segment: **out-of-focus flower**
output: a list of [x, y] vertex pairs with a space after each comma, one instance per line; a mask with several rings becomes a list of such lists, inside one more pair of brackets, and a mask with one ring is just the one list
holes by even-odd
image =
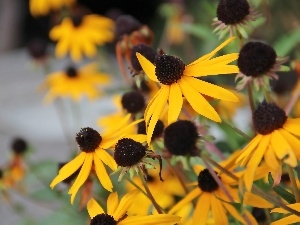
[[[290, 214], [292, 215], [286, 215], [291, 212], [288, 212], [287, 210], [280, 208], [276, 208], [271, 210], [271, 213], [281, 213], [285, 215], [285, 217], [276, 221], [271, 223], [270, 225], [285, 225], [292, 224], [300, 222], [300, 217], [296, 215]], [[296, 203], [292, 204], [286, 205], [292, 209], [297, 211], [300, 212], [300, 203]]]
[[114, 35], [113, 31], [114, 27], [114, 22], [110, 19], [100, 15], [93, 14], [89, 15], [78, 15], [71, 17], [67, 17], [63, 19], [60, 25], [57, 25], [52, 28], [49, 35], [51, 39], [58, 42], [55, 48], [55, 53], [57, 57], [64, 57], [69, 51], [71, 58], [75, 61], [80, 61], [84, 55], [88, 57], [94, 57], [97, 52], [97, 47], [109, 42], [113, 41]]
[[235, 163], [241, 166], [246, 166], [244, 177], [245, 186], [247, 190], [251, 190], [254, 178], [254, 175], [263, 158], [270, 169], [270, 171], [281, 171], [281, 160], [292, 167], [297, 166], [297, 159], [300, 159], [300, 154], [298, 150], [300, 147], [300, 140], [295, 136], [300, 136], [300, 119], [298, 118], [294, 119], [288, 118], [283, 110], [273, 103], [268, 103], [264, 101], [258, 106], [253, 115], [253, 123], [255, 131], [258, 133], [244, 149], [240, 153]]
[[101, 135], [95, 130], [89, 127], [83, 128], [79, 132], [76, 137], [77, 142], [81, 151], [81, 153], [68, 163], [60, 169], [58, 174], [51, 183], [49, 187], [53, 188], [59, 183], [63, 181], [77, 171], [81, 167], [80, 171], [75, 181], [67, 194], [71, 194], [71, 203], [73, 203], [77, 192], [87, 179], [91, 172], [93, 167], [100, 182], [105, 189], [111, 192], [113, 187], [109, 176], [104, 166], [104, 164], [114, 171], [117, 169], [117, 165], [113, 158], [107, 151], [109, 149], [113, 147], [118, 141], [120, 139], [127, 135], [128, 128], [132, 126], [141, 121], [136, 121], [127, 126], [124, 126], [130, 118], [130, 114], [128, 114], [122, 122], [113, 127], [109, 130]]
[[240, 35], [244, 38], [249, 37], [245, 28], [249, 28], [248, 23], [255, 20], [259, 16], [249, 4], [247, 0], [220, 0], [217, 9], [217, 17], [213, 19], [213, 26], [217, 26], [214, 31], [215, 33], [216, 31], [220, 39], [224, 38], [229, 32], [230, 36], [236, 35]]
[[75, 0], [30, 0], [29, 2], [29, 6], [31, 15], [36, 16], [34, 17], [40, 16], [44, 16], [50, 13], [50, 11], [56, 11], [62, 8], [63, 7], [69, 7], [75, 3], [77, 1]]
[[229, 74], [238, 72], [238, 67], [234, 65], [227, 65], [238, 58], [238, 53], [233, 53], [211, 59], [215, 54], [225, 46], [231, 42], [234, 38], [230, 38], [211, 52], [203, 56], [186, 66], [179, 58], [164, 54], [157, 57], [155, 61], [155, 65], [137, 52], [137, 56], [142, 67], [147, 76], [152, 80], [160, 84], [162, 86], [153, 99], [149, 102], [144, 115], [147, 128], [147, 142], [150, 143], [154, 128], [167, 102], [168, 102], [168, 125], [176, 121], [182, 109], [183, 99], [182, 94], [184, 96], [196, 112], [216, 122], [220, 122], [221, 120], [218, 114], [202, 95], [203, 94], [219, 99], [230, 101], [237, 102], [238, 98], [233, 94], [227, 90], [216, 85], [197, 79], [197, 77], [222, 74]]
[[49, 74], [46, 78], [45, 82], [41, 85], [40, 89], [49, 89], [44, 99], [45, 102], [47, 103], [51, 102], [57, 98], [70, 97], [74, 101], [78, 101], [84, 96], [91, 100], [101, 96], [102, 92], [97, 88], [101, 85], [109, 83], [110, 77], [106, 74], [102, 73], [97, 70], [97, 63], [93, 63], [85, 66], [77, 70], [76, 68], [72, 66], [68, 67], [65, 71], [60, 71]]
[[237, 81], [240, 77], [241, 79], [237, 85], [237, 90], [242, 90], [247, 84], [253, 80], [255, 85], [256, 90], [258, 90], [260, 86], [265, 87], [263, 86], [269, 87], [269, 79], [278, 79], [278, 75], [275, 73], [278, 71], [284, 70], [283, 63], [287, 61], [287, 58], [282, 57], [278, 57], [274, 49], [270, 46], [264, 43], [260, 42], [248, 42], [241, 48], [237, 62], [238, 67], [240, 71], [236, 78]]
[[91, 218], [90, 225], [110, 224], [119, 225], [151, 225], [155, 224], [164, 225], [172, 225], [180, 221], [180, 217], [179, 216], [164, 214], [153, 215], [139, 216], [128, 216], [127, 213], [128, 210], [134, 202], [138, 193], [137, 191], [132, 191], [134, 192], [127, 193], [119, 202], [118, 195], [116, 192], [110, 194], [107, 200], [107, 214], [103, 209], [94, 199], [89, 200], [87, 206], [88, 212]]

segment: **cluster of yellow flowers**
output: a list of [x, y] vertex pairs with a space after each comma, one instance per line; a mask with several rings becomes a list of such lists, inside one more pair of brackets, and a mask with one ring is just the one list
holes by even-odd
[[[80, 208], [87, 207], [91, 225], [101, 225], [194, 224], [235, 224], [239, 222], [243, 224], [287, 224], [300, 222], [300, 196], [298, 186], [298, 179], [294, 169], [298, 166], [300, 143], [300, 119], [289, 117], [299, 95], [299, 88], [297, 84], [290, 101], [285, 105], [277, 101], [276, 96], [270, 89], [270, 81], [278, 78], [277, 72], [286, 69], [281, 65], [288, 60], [278, 56], [272, 47], [262, 42], [248, 40], [250, 31], [247, 26], [261, 16], [249, 4], [247, 0], [220, 0], [216, 11], [218, 16], [214, 19], [215, 30], [220, 39], [229, 37], [210, 52], [186, 64], [178, 57], [170, 54], [163, 49], [156, 50], [153, 46], [155, 34], [147, 25], [141, 23], [130, 15], [120, 15], [115, 21], [106, 17], [87, 12], [79, 7], [74, 0], [30, 0], [30, 8], [32, 15], [36, 16], [48, 14], [53, 10], [65, 9], [61, 21], [50, 30], [49, 37], [55, 42], [55, 57], [62, 58], [69, 55], [74, 65], [85, 58], [94, 59], [99, 51], [98, 47], [114, 41], [117, 61], [125, 83], [126, 92], [114, 96], [118, 109], [115, 114], [100, 118], [98, 122], [105, 130], [100, 132], [90, 127], [83, 127], [75, 136], [79, 153], [61, 168], [50, 185], [52, 189], [62, 181], [70, 185], [68, 193], [71, 197], [71, 204], [77, 203], [76, 196], [81, 195], [79, 203]], [[82, 97], [94, 100], [107, 93], [98, 86], [110, 84], [112, 80], [110, 75], [99, 71], [97, 62], [78, 68], [70, 66], [66, 70], [48, 74], [40, 88], [47, 91], [44, 101], [49, 103], [61, 99], [70, 99], [79, 104]], [[181, 4], [173, 4], [174, 14], [167, 15], [166, 39], [176, 45], [180, 44], [186, 36], [183, 27], [187, 18]], [[242, 143], [229, 154], [219, 149], [212, 139], [209, 128], [211, 124], [229, 125], [232, 129], [228, 138], [243, 138]], [[237, 109], [248, 104], [252, 110], [252, 126], [248, 135], [233, 125], [232, 119]], [[236, 89], [213, 83], [208, 76], [213, 76], [213, 81], [217, 75], [236, 76]], [[97, 179], [106, 191], [111, 192], [106, 199], [94, 192], [91, 186], [96, 186]], [[238, 43], [240, 47], [233, 52], [219, 56], [218, 53], [227, 49]], [[282, 188], [279, 183], [286, 172], [289, 176], [289, 183]], [[118, 193], [126, 193], [119, 201]], [[118, 184], [114, 179], [114, 174], [118, 174]], [[259, 218], [255, 212], [256, 210], [264, 216]], [[103, 200], [101, 207], [95, 199]], [[243, 90], [247, 90], [248, 100], [244, 93]], [[263, 187], [270, 188], [267, 192]], [[264, 213], [275, 212], [270, 215]], [[78, 195], [80, 189], [84, 190]]]

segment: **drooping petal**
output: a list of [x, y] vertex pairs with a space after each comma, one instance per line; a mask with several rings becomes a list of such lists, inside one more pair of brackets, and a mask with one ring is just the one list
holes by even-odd
[[283, 128], [293, 134], [297, 136], [300, 136], [300, 128], [299, 130], [300, 124], [300, 118], [296, 118], [294, 119], [288, 118], [286, 122], [284, 123]]
[[260, 163], [265, 152], [266, 151], [269, 144], [270, 142], [271, 136], [270, 134], [268, 135], [264, 135], [261, 141], [257, 147], [256, 151], [255, 151], [247, 164], [247, 168], [244, 175], [244, 180], [246, 188], [249, 192], [251, 190], [254, 178], [255, 173], [259, 164]]
[[96, 174], [102, 186], [107, 190], [111, 192], [113, 187], [110, 177], [109, 177], [105, 168], [101, 160], [96, 156], [95, 155], [94, 161]]
[[180, 87], [183, 94], [186, 98], [189, 103], [196, 112], [216, 122], [221, 122], [221, 120], [218, 114], [212, 106], [208, 103], [206, 99], [187, 83], [184, 76], [178, 83]]
[[155, 66], [147, 59], [142, 55], [140, 53], [136, 53], [136, 55], [142, 68], [143, 68], [143, 70], [150, 79], [156, 82], [159, 82], [155, 74]]
[[53, 189], [56, 185], [70, 176], [78, 170], [83, 163], [87, 154], [85, 152], [81, 152], [78, 156], [76, 156], [73, 160], [69, 162], [64, 166], [60, 169], [58, 174], [51, 183], [50, 186]]
[[197, 64], [196, 64], [189, 67], [186, 67], [185, 71], [184, 69], [184, 74], [185, 76], [189, 76], [198, 77], [211, 75], [228, 74], [238, 73], [239, 72], [239, 68], [237, 66], [233, 65], [218, 65], [202, 67], [201, 65]]
[[132, 114], [127, 114], [122, 121], [121, 121], [116, 125], [118, 126], [115, 126], [105, 132], [104, 131], [101, 135], [103, 139], [103, 141], [106, 139], [110, 139], [110, 135], [111, 136], [121, 128], [127, 124], [130, 119], [131, 115]]
[[190, 192], [180, 201], [171, 209], [170, 208], [169, 214], [172, 214], [179, 210], [183, 206], [189, 203], [199, 195], [200, 195], [201, 191], [199, 188], [196, 188]]
[[180, 222], [180, 217], [175, 215], [161, 214], [157, 214], [159, 215], [138, 216], [131, 216], [122, 221], [118, 222], [118, 225], [137, 225], [141, 224], [146, 225], [151, 225], [155, 224], [164, 225], [172, 225], [177, 223]]
[[90, 173], [92, 165], [93, 160], [93, 156], [94, 157], [92, 153], [88, 153], [90, 154], [86, 154], [85, 160], [78, 176], [74, 182], [68, 193], [69, 194], [71, 194], [71, 203], [73, 204], [76, 194], [81, 186], [82, 186], [87, 179]]
[[224, 225], [228, 224], [228, 219], [226, 215], [226, 212], [223, 206], [221, 201], [215, 197], [213, 195], [211, 198], [211, 205], [213, 217], [215, 221], [215, 224], [224, 224]]
[[169, 100], [168, 103], [169, 103], [168, 116], [168, 124], [170, 124], [176, 121], [178, 118], [182, 108], [183, 100], [181, 90], [178, 84], [176, 83], [175, 83], [170, 86]]
[[208, 60], [201, 61], [197, 63], [197, 66], [201, 66], [200, 65], [203, 67], [209, 66], [213, 66], [226, 65], [238, 59], [239, 53], [232, 53], [224, 55]]
[[300, 160], [300, 151], [297, 150], [300, 149], [300, 140], [297, 138], [295, 136], [284, 129], [281, 129], [280, 132], [280, 134], [284, 136], [284, 137], [291, 146], [298, 160]]
[[218, 86], [192, 77], [185, 77], [184, 79], [196, 90], [201, 93], [214, 98], [229, 101], [236, 102], [240, 101], [239, 100], [236, 95], [229, 91], [224, 88]]
[[193, 219], [193, 224], [201, 225], [205, 225], [207, 224], [207, 220], [211, 206], [211, 199], [212, 195], [209, 193], [203, 192], [199, 198], [194, 212]]
[[232, 37], [228, 39], [222, 43], [216, 48], [211, 52], [207, 54], [206, 54], [193, 62], [190, 64], [188, 65], [196, 64], [201, 61], [207, 60], [214, 56], [215, 54], [231, 42], [237, 37]]
[[95, 199], [92, 198], [88, 201], [87, 206], [87, 210], [90, 216], [90, 218], [94, 218], [96, 216], [100, 214], [105, 213], [103, 209], [101, 207], [95, 200]]
[[[282, 213], [286, 214], [290, 212], [285, 209], [281, 208], [275, 208], [271, 210], [271, 213], [275, 212], [278, 213]], [[295, 204], [291, 204], [287, 205], [288, 207], [295, 210], [300, 211], [300, 203], [293, 203]]]
[[114, 171], [117, 169], [117, 165], [115, 161], [112, 156], [107, 153], [109, 152], [105, 152], [107, 151], [101, 149], [97, 149], [95, 152], [95, 153], [99, 159], [103, 162]]
[[241, 216], [240, 212], [239, 212], [230, 204], [224, 202], [223, 205], [224, 207], [234, 218], [243, 223], [245, 223], [245, 221], [243, 217]]
[[114, 192], [110, 194], [107, 200], [107, 214], [112, 215], [114, 215], [114, 211], [115, 212], [117, 208], [119, 203], [118, 196], [117, 192]]
[[281, 219], [271, 223], [270, 225], [277, 225], [290, 224], [294, 224], [298, 222], [300, 222], [300, 217], [299, 217], [296, 215], [289, 215], [291, 216], [287, 216]]
[[247, 192], [247, 190], [244, 194], [243, 203], [244, 203], [251, 206], [255, 207], [264, 208], [273, 208], [274, 206], [273, 204], [261, 197], [250, 192]]
[[140, 192], [137, 190], [133, 190], [135, 191], [130, 192], [123, 196], [123, 197], [120, 201], [120, 202], [116, 210], [113, 215], [114, 219], [118, 221], [126, 212], [131, 205], [132, 205], [135, 200], [136, 195]]
[[264, 155], [264, 159], [267, 165], [273, 170], [278, 170], [278, 169], [280, 165], [276, 156], [275, 153], [271, 147], [270, 145]]

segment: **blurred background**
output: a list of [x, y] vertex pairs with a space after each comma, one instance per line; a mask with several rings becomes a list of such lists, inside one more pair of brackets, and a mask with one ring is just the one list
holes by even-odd
[[[85, 224], [86, 212], [78, 213], [78, 209], [72, 208], [69, 203], [68, 196], [53, 192], [48, 188], [51, 180], [56, 173], [57, 168], [53, 166], [58, 159], [67, 160], [70, 154], [68, 150], [69, 146], [68, 140], [72, 139], [78, 129], [69, 117], [61, 118], [61, 111], [54, 104], [46, 105], [42, 103], [44, 95], [36, 89], [44, 81], [45, 73], [42, 69], [35, 65], [28, 51], [28, 47], [33, 39], [39, 38], [45, 40], [50, 56], [53, 52], [55, 43], [50, 40], [48, 34], [56, 19], [55, 14], [44, 16], [34, 17], [29, 13], [29, 0], [0, 0], [0, 155], [0, 170], [12, 157], [11, 150], [13, 141], [18, 137], [26, 140], [29, 147], [30, 154], [27, 159], [27, 163], [33, 166], [27, 171], [28, 177], [25, 181], [25, 189], [21, 187], [17, 190], [9, 190], [8, 196], [1, 191], [0, 195], [0, 212], [1, 224], [11, 225], [42, 224]], [[91, 11], [114, 19], [123, 14], [130, 14], [153, 30], [155, 35], [154, 46], [170, 53], [179, 55], [188, 62], [213, 49], [219, 42], [218, 37], [213, 34], [212, 20], [216, 15], [217, 0], [180, 0], [168, 1], [152, 0], [148, 1], [134, 0], [78, 0], [77, 2]], [[256, 27], [250, 35], [250, 39], [263, 41], [271, 45], [275, 48], [278, 55], [288, 56], [292, 59], [300, 59], [300, 0], [283, 1], [279, 0], [249, 0], [250, 4], [262, 15], [262, 19], [258, 20]], [[106, 96], [92, 103], [86, 100], [81, 101], [81, 114], [80, 125], [95, 127], [95, 121], [102, 115], [106, 115], [114, 111], [110, 96]], [[178, 42], [168, 38], [166, 33], [171, 19], [175, 12], [172, 4], [179, 4], [182, 8], [181, 16], [179, 21], [180, 29], [186, 35]], [[69, 59], [59, 60], [52, 58], [52, 71], [63, 69]], [[69, 136], [66, 137], [60, 120], [67, 120], [69, 125]], [[105, 49], [114, 58], [114, 42]], [[64, 198], [65, 206], [58, 205], [57, 198]], [[116, 85], [121, 74], [114, 74]], [[293, 74], [294, 79], [289, 84], [291, 89], [297, 75]]]

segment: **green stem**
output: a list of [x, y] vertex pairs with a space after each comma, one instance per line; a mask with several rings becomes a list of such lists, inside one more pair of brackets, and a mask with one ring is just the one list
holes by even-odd
[[125, 176], [125, 179], [130, 183], [136, 188], [143, 194], [148, 198], [148, 197], [147, 193], [134, 182], [129, 178]]
[[150, 190], [142, 174], [143, 174], [143, 172], [139, 167], [139, 172], [138, 174], [146, 191], [147, 195], [147, 196], [150, 200], [155, 208], [159, 214], [163, 214], [164, 213], [162, 209], [158, 203], [157, 203]]
[[245, 133], [236, 127], [234, 126], [225, 119], [221, 117], [223, 123], [224, 123], [230, 127], [235, 131], [246, 139], [248, 140], [252, 140], [250, 139], [252, 138]]
[[298, 202], [299, 204], [300, 200], [300, 195], [297, 185], [295, 175], [293, 169], [288, 165], [287, 164], [287, 169], [290, 179], [293, 193], [295, 197], [297, 203]]
[[252, 113], [255, 111], [254, 101], [252, 89], [252, 85], [253, 84], [249, 83], [247, 85], [248, 98], [250, 106]]

